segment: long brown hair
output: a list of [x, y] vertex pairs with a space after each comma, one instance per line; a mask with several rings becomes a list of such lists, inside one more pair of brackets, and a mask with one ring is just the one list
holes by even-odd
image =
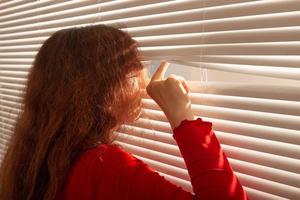
[[[5, 200], [36, 199], [53, 199], [58, 191], [62, 188], [70, 167], [81, 152], [100, 143], [111, 143], [110, 133], [116, 128], [128, 120], [136, 119], [141, 110], [141, 89], [146, 83], [141, 75], [143, 67], [141, 60], [141, 56], [137, 50], [138, 44], [130, 35], [119, 28], [103, 25], [89, 25], [89, 26], [64, 29], [56, 32], [44, 42], [36, 56], [29, 75], [21, 111], [15, 127], [13, 136], [6, 155], [1, 167], [0, 176], [0, 197]], [[136, 75], [137, 79], [129, 78]]]

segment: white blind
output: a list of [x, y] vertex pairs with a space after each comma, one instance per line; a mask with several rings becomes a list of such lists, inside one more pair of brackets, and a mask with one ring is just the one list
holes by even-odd
[[[193, 81], [190, 81], [192, 106], [196, 115], [212, 122], [217, 136], [237, 176], [252, 200], [285, 199], [300, 199], [300, 2], [296, 0], [264, 0], [260, 1], [236, 0], [174, 0], [170, 1], [154, 0], [144, 0], [84, 1], [80, 0], [64, 1], [42, 1], [11, 0], [0, 2], [0, 160], [2, 160], [19, 111], [21, 93], [34, 57], [42, 43], [53, 33], [62, 28], [102, 23], [110, 25], [120, 22], [127, 24], [126, 30], [139, 42], [146, 61], [166, 59], [174, 65], [184, 67], [188, 70], [199, 69], [207, 69], [209, 78], [203, 81], [202, 74], [196, 75]], [[171, 181], [192, 192], [192, 190], [187, 170], [178, 148], [172, 137], [172, 131], [163, 113], [151, 98], [146, 95], [143, 101], [144, 108], [142, 118], [135, 123], [125, 125], [116, 132], [117, 142], [130, 152], [147, 163]], [[220, 77], [214, 76], [219, 73]]]

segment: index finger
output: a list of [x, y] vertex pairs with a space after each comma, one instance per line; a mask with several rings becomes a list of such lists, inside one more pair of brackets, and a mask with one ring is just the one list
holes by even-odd
[[151, 79], [151, 82], [156, 80], [160, 80], [163, 79], [163, 78], [168, 67], [170, 63], [166, 62], [167, 61], [162, 61], [160, 64], [160, 65], [156, 71], [153, 75]]

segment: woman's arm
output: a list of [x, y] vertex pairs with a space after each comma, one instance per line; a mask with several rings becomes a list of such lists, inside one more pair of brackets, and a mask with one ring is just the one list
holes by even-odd
[[193, 188], [195, 194], [190, 193], [177, 186], [170, 182], [153, 170], [140, 160], [123, 151], [122, 152], [124, 159], [118, 159], [124, 161], [124, 166], [118, 178], [119, 198], [129, 200], [141, 199], [158, 200], [205, 200], [246, 200], [247, 197], [241, 185], [232, 170], [226, 156], [223, 152], [217, 139], [214, 133], [210, 122], [204, 122], [199, 118], [195, 120], [183, 120], [178, 127], [175, 128], [173, 136], [177, 142], [186, 164]]
[[237, 178], [234, 174], [225, 154], [224, 154], [212, 128], [212, 123], [203, 121], [199, 118], [195, 120], [183, 120], [180, 126], [175, 128], [173, 136], [179, 147], [186, 164], [191, 180], [195, 194], [199, 199], [220, 199], [243, 200], [248, 199], [242, 187]]

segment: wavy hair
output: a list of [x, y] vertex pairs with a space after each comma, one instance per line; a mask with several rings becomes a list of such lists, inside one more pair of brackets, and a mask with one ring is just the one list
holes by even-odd
[[56, 32], [44, 42], [36, 56], [29, 74], [23, 100], [21, 112], [17, 120], [11, 142], [1, 167], [0, 176], [0, 198], [7, 200], [54, 199], [56, 194], [63, 186], [71, 165], [80, 154], [87, 149], [93, 147], [99, 143], [112, 143], [111, 133], [125, 122], [135, 120], [141, 112], [141, 102], [142, 90], [146, 85], [145, 76], [143, 76], [144, 67], [141, 61], [141, 56], [137, 50], [138, 44], [128, 33], [118, 28], [101, 24], [63, 29]]

